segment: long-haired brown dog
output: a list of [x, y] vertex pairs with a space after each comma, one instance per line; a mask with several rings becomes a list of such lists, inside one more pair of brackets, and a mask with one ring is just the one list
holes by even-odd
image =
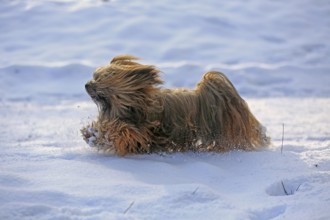
[[137, 58], [129, 55], [115, 56], [109, 65], [96, 69], [93, 75], [93, 79], [85, 85], [86, 90], [98, 107], [99, 114], [97, 119], [81, 130], [85, 141], [91, 145], [103, 150], [112, 152], [119, 155], [156, 152], [209, 151], [223, 152], [234, 149], [249, 150], [254, 150], [269, 144], [270, 140], [266, 135], [263, 127], [250, 111], [247, 104], [240, 96], [233, 85], [223, 73], [212, 71], [205, 74], [194, 90], [180, 89], [159, 89], [162, 81], [159, 77], [159, 71], [154, 66], [141, 64], [134, 62]]

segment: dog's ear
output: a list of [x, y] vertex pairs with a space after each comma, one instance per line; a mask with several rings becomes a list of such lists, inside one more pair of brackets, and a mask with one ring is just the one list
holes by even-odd
[[114, 72], [119, 72], [124, 75], [126, 79], [128, 79], [136, 85], [137, 84], [144, 84], [144, 86], [153, 85], [158, 85], [163, 83], [159, 76], [159, 72], [160, 72], [158, 69], [151, 65], [147, 65], [141, 64], [137, 62], [134, 62], [134, 60], [138, 60], [140, 58], [130, 55], [120, 55], [113, 58], [110, 63], [112, 67], [116, 69]]
[[110, 64], [125, 65], [134, 65], [138, 64], [138, 63], [131, 61], [133, 60], [137, 60], [140, 58], [130, 55], [117, 55], [119, 56], [115, 56], [110, 62]]

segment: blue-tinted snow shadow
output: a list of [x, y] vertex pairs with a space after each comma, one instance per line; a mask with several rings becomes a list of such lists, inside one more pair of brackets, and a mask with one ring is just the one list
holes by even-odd
[[[0, 68], [0, 90], [1, 96], [0, 101], [27, 102], [58, 103], [64, 100], [90, 100], [84, 89], [85, 83], [92, 78], [93, 67], [76, 64], [72, 64], [60, 67], [22, 66], [18, 65], [2, 68]], [[261, 98], [268, 97], [330, 97], [330, 88], [328, 85], [330, 82], [330, 67], [321, 67], [309, 68], [290, 66], [283, 66], [278, 68], [270, 69], [259, 67], [251, 67], [233, 70], [224, 68], [212, 68], [212, 70], [220, 71], [226, 74], [243, 97]], [[161, 76], [164, 81], [163, 88], [172, 88], [183, 87], [193, 89], [202, 78], [203, 74], [207, 72], [207, 68], [200, 65], [185, 64], [177, 66], [173, 66], [161, 67]]]
[[[266, 149], [255, 152], [233, 151], [226, 153], [197, 153], [191, 152], [168, 154], [134, 155], [124, 157], [120, 157], [115, 155], [110, 155], [98, 154], [86, 155], [81, 158], [87, 162], [94, 163], [132, 175], [137, 179], [148, 184], [192, 184], [192, 183], [208, 185], [213, 188], [221, 189], [221, 185], [230, 184], [231, 180], [221, 178], [225, 176], [232, 176], [233, 180], [237, 179], [237, 183], [243, 177], [252, 181], [260, 174], [260, 179], [265, 179], [265, 187], [278, 180], [272, 173], [266, 174], [259, 170], [266, 169], [273, 169], [277, 170], [286, 169], [290, 169], [295, 171], [295, 175], [300, 175], [302, 167], [307, 167], [307, 164], [298, 157], [300, 156], [290, 152], [286, 152], [283, 154], [278, 150], [270, 149]], [[249, 187], [240, 184], [241, 190]], [[292, 160], [296, 161], [288, 163]], [[282, 177], [287, 179], [287, 176]], [[194, 175], [198, 173], [198, 176]]]
[[[259, 98], [272, 97], [330, 97], [330, 87], [328, 86], [330, 82], [330, 68], [326, 67], [321, 67], [309, 68], [290, 66], [284, 66], [271, 69], [259, 67], [251, 67], [233, 70], [234, 69], [218, 68], [213, 68], [211, 69], [225, 73], [243, 97]], [[173, 88], [178, 87], [185, 87], [194, 88], [202, 78], [203, 74], [207, 72], [207, 69], [197, 65], [191, 65], [187, 64], [174, 68], [168, 67], [164, 69], [163, 77], [165, 81], [165, 87], [169, 87]]]

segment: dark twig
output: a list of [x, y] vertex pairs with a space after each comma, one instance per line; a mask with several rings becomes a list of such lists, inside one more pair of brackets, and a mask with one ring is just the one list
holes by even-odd
[[199, 185], [192, 193], [193, 196], [197, 191], [199, 189]]
[[135, 201], [131, 202], [130, 204], [124, 212], [125, 215], [134, 204]]
[[286, 189], [284, 185], [283, 181], [281, 181], [282, 186], [285, 194], [288, 195], [289, 195], [289, 194]]
[[289, 194], [288, 192], [289, 191], [287, 191], [283, 182], [284, 181], [281, 181], [282, 187], [285, 194], [286, 195], [292, 195], [299, 190], [299, 189], [301, 185], [301, 182], [294, 191], [292, 188]]
[[301, 182], [296, 189], [295, 191], [298, 191], [301, 185]]

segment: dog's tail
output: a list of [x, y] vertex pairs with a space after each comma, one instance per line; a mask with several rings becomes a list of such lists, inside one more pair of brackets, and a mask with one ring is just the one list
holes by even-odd
[[[240, 96], [234, 86], [230, 81], [223, 73], [213, 71], [205, 74], [202, 81], [198, 85], [196, 91], [199, 94], [198, 99], [199, 104], [200, 118], [196, 119], [200, 134], [202, 143], [207, 145], [221, 147], [224, 151], [235, 148], [246, 150], [253, 150], [269, 144], [270, 140], [266, 135], [264, 127], [259, 122], [251, 112], [247, 104]], [[216, 140], [215, 143], [208, 143], [210, 140]]]

